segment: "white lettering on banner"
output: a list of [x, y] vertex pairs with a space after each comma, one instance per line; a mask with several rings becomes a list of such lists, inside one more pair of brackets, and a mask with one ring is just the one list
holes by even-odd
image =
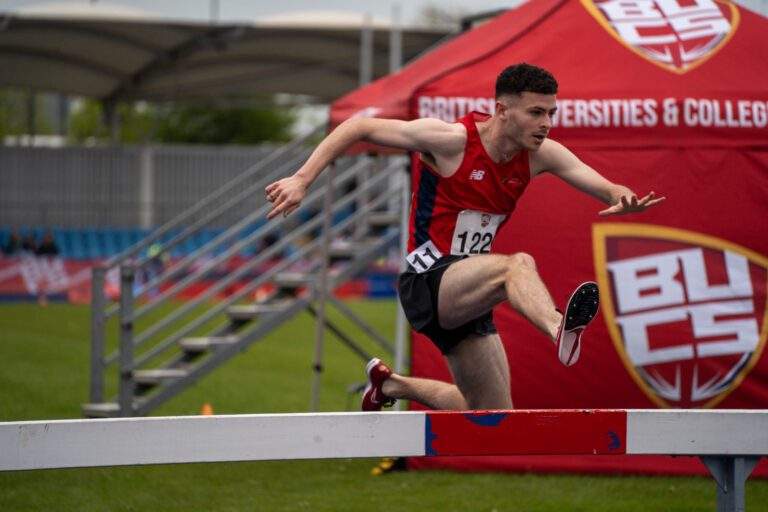
[[701, 98], [665, 98], [660, 102], [652, 98], [608, 99], [573, 99], [565, 98], [557, 100], [558, 111], [553, 120], [553, 127], [572, 128], [614, 128], [618, 127], [637, 128], [652, 128], [661, 125], [671, 127], [685, 126], [690, 127], [740, 128], [766, 128], [768, 124], [768, 101], [760, 100], [720, 100]]
[[651, 99], [634, 99], [562, 99], [557, 101], [558, 111], [553, 121], [553, 125], [568, 128], [635, 127], [656, 127], [659, 121], [657, 100]]
[[617, 317], [616, 321], [621, 327], [624, 335], [626, 350], [633, 364], [640, 367], [653, 364], [691, 359], [694, 354], [692, 345], [686, 344], [672, 347], [652, 348], [648, 335], [649, 328], [655, 326], [687, 320], [687, 308], [675, 308], [621, 317]]
[[[636, 367], [686, 360], [693, 358], [743, 354], [756, 350], [759, 340], [759, 330], [754, 315], [753, 289], [747, 260], [744, 256], [723, 250], [723, 259], [727, 283], [710, 285], [703, 249], [695, 248], [615, 261], [606, 265], [613, 276], [617, 301], [617, 322], [622, 328], [627, 352]], [[655, 348], [649, 340], [649, 329], [656, 326], [689, 320], [691, 324], [694, 342]], [[752, 315], [744, 318], [732, 318], [739, 315]], [[725, 320], [718, 317], [730, 317]]]
[[752, 314], [754, 310], [753, 300], [734, 301], [718, 302], [689, 307], [692, 320], [694, 338], [700, 339], [704, 338], [723, 337], [736, 334], [735, 338], [718, 341], [709, 341], [697, 344], [697, 356], [704, 357], [728, 355], [748, 353], [755, 350], [759, 338], [757, 322], [752, 318], [717, 321], [717, 316], [727, 316], [743, 314]]
[[740, 101], [735, 102], [704, 99], [684, 98], [683, 103], [683, 116], [685, 124], [689, 126], [716, 127], [729, 127], [748, 128], [752, 127], [763, 128], [767, 125], [768, 102], [758, 101], [760, 102]]
[[45, 258], [23, 257], [19, 263], [18, 270], [26, 286], [28, 293], [33, 294], [37, 294], [38, 292], [53, 289], [63, 289], [69, 284], [70, 280], [65, 268], [61, 259], [57, 258]]
[[[636, 48], [641, 48], [644, 53], [655, 60], [673, 66], [678, 58], [681, 65], [690, 64], [707, 55], [731, 31], [731, 24], [713, 0], [692, 0], [682, 3], [678, 0], [611, 0], [596, 3], [620, 38]], [[707, 40], [702, 44], [697, 42], [688, 47], [682, 43], [693, 40]]]
[[[635, 365], [641, 367], [648, 365], [688, 360], [692, 358], [743, 354], [755, 350], [759, 339], [757, 324], [753, 318], [717, 321], [717, 317], [740, 314], [750, 314], [754, 312], [753, 300], [731, 301], [681, 307], [617, 317], [617, 323], [622, 327], [628, 354]], [[690, 316], [694, 338], [699, 342], [695, 344], [683, 344], [670, 347], [652, 348], [648, 334], [649, 328], [666, 324], [686, 321]], [[715, 337], [719, 338], [731, 335], [731, 339], [711, 341], [704, 339]]]
[[417, 101], [418, 105], [419, 118], [436, 118], [448, 122], [453, 122], [473, 111], [483, 112], [492, 115], [495, 110], [495, 101], [493, 98], [479, 97], [466, 97], [420, 96]]
[[725, 267], [728, 283], [720, 285], [709, 285], [702, 249], [692, 249], [676, 253], [682, 264], [683, 275], [687, 286], [688, 301], [695, 302], [743, 297], [752, 297], [753, 290], [749, 272], [748, 260], [744, 257], [727, 251], [724, 253]]
[[658, 307], [678, 305], [684, 302], [685, 294], [683, 286], [674, 278], [679, 271], [679, 259], [675, 253], [666, 253], [611, 262], [607, 266], [617, 284], [616, 294], [618, 311], [622, 314]]
[[[669, 98], [660, 100], [652, 98], [610, 98], [598, 99], [562, 98], [557, 101], [558, 111], [553, 120], [553, 127], [572, 128], [652, 128], [660, 126], [672, 127], [755, 128], [768, 128], [768, 100], [753, 100], [693, 98]], [[439, 118], [447, 122], [453, 122], [472, 111], [478, 111], [493, 114], [495, 107], [493, 98], [449, 97], [438, 97], [420, 96], [418, 100], [420, 118]]]
[[[684, 304], [686, 295], [691, 302], [743, 297], [751, 297], [753, 293], [747, 260], [742, 256], [729, 252], [725, 252], [724, 260], [728, 283], [720, 285], [709, 285], [701, 248], [671, 252], [616, 261], [607, 265], [619, 285], [617, 289], [617, 302], [619, 312], [623, 314], [653, 308]], [[686, 289], [675, 277], [682, 269]]]

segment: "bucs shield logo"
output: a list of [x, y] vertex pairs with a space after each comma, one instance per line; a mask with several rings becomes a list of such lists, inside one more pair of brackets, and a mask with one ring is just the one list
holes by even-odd
[[684, 73], [701, 64], [725, 45], [736, 30], [739, 22], [739, 9], [729, 1], [717, 0], [581, 0], [584, 5], [605, 29], [623, 44], [642, 57], [659, 66], [676, 73]]
[[755, 252], [727, 241], [688, 231], [657, 226], [636, 224], [598, 224], [593, 227], [594, 254], [603, 310], [613, 342], [622, 360], [637, 384], [660, 407], [713, 407], [739, 386], [746, 375], [758, 361], [765, 345], [768, 328], [768, 308], [766, 304], [766, 284], [768, 280], [768, 258]]

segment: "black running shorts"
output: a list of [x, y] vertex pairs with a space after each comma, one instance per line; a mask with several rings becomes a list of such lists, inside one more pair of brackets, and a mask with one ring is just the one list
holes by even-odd
[[490, 335], [498, 332], [493, 321], [492, 311], [453, 329], [444, 329], [439, 325], [438, 316], [438, 293], [443, 273], [453, 263], [466, 257], [449, 255], [438, 259], [430, 269], [422, 273], [417, 273], [410, 269], [399, 275], [399, 296], [405, 315], [414, 330], [425, 335], [439, 348], [442, 353], [446, 354], [461, 341], [472, 335]]

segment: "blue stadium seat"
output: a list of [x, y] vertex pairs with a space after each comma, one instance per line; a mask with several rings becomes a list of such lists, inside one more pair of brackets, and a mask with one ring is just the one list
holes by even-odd
[[89, 255], [84, 242], [84, 238], [81, 233], [73, 233], [71, 240], [70, 257], [77, 259], [88, 259]]
[[10, 236], [11, 229], [9, 228], [4, 227], [0, 227], [0, 247], [5, 247], [7, 243]]
[[118, 236], [117, 232], [111, 228], [104, 228], [101, 232], [105, 257], [113, 257], [119, 253], [118, 244], [117, 240]]
[[59, 255], [63, 258], [70, 258], [71, 250], [71, 240], [70, 233], [69, 229], [63, 228], [54, 228], [52, 231], [55, 243], [56, 243], [59, 249]]

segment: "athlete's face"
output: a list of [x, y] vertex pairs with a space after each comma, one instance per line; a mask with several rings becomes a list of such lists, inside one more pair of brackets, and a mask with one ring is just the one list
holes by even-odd
[[496, 105], [498, 116], [502, 120], [504, 128], [506, 134], [518, 148], [527, 151], [536, 151], [545, 140], [552, 125], [552, 118], [557, 110], [555, 95], [535, 93], [526, 91], [518, 95], [505, 95], [499, 98]]

